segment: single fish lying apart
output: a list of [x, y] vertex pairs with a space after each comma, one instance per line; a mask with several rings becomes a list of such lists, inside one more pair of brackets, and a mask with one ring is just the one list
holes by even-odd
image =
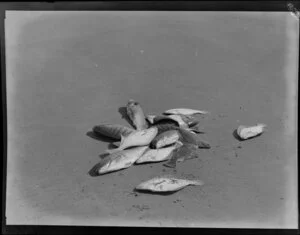
[[117, 152], [113, 154], [111, 154], [104, 158], [97, 164], [91, 169], [90, 174], [94, 175], [99, 175], [127, 168], [131, 166], [138, 158], [142, 156], [142, 155], [148, 147], [149, 146], [144, 146], [140, 147], [137, 147]]
[[180, 136], [179, 132], [176, 130], [168, 130], [158, 135], [154, 138], [150, 144], [150, 147], [154, 149], [158, 149], [168, 145], [173, 144], [179, 140]]
[[165, 114], [181, 114], [185, 115], [202, 114], [206, 114], [210, 113], [208, 111], [200, 110], [191, 109], [185, 108], [177, 108], [175, 109], [166, 110], [164, 113]]
[[154, 149], [148, 148], [143, 154], [135, 163], [138, 164], [150, 162], [159, 162], [168, 160], [170, 155], [172, 152], [174, 150], [182, 145], [181, 141], [177, 143], [168, 147], [158, 149]]
[[127, 104], [126, 108], [128, 117], [129, 117], [132, 123], [137, 130], [141, 130], [149, 128], [148, 127], [148, 125], [146, 121], [144, 113], [139, 103], [131, 99], [130, 99]]
[[172, 192], [177, 191], [189, 185], [196, 185], [200, 186], [204, 184], [201, 180], [191, 180], [183, 178], [179, 178], [175, 176], [169, 175], [165, 175], [157, 177], [156, 177], [141, 183], [135, 189], [137, 190], [157, 192]]
[[102, 124], [98, 125], [93, 128], [93, 132], [97, 135], [105, 136], [111, 138], [118, 140], [121, 140], [121, 136], [127, 136], [133, 132], [134, 131], [136, 131], [132, 128], [117, 124], [111, 124], [105, 123], [107, 124]]
[[263, 133], [266, 127], [266, 125], [264, 124], [258, 124], [255, 126], [242, 126], [244, 125], [239, 126], [237, 130], [237, 134], [240, 138], [244, 140], [247, 139], [254, 137]]
[[108, 153], [114, 153], [127, 148], [137, 146], [144, 146], [149, 145], [154, 138], [157, 134], [158, 133], [158, 129], [156, 127], [152, 127], [144, 130], [136, 130], [128, 135], [129, 136], [121, 136], [121, 142], [118, 148], [107, 150], [105, 151]]
[[181, 146], [173, 150], [170, 155], [169, 158], [168, 162], [167, 162], [164, 164], [163, 165], [167, 167], [174, 168], [176, 167], [176, 163], [179, 162], [186, 161], [184, 160], [192, 159], [198, 157], [197, 150], [197, 146], [195, 145], [185, 143]]

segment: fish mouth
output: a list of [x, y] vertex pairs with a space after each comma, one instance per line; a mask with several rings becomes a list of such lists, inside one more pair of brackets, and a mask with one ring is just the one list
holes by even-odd
[[99, 171], [102, 166], [101, 162], [102, 163], [101, 161], [100, 163], [98, 163], [90, 169], [90, 171], [88, 172], [90, 176], [95, 177], [100, 175], [100, 172]]

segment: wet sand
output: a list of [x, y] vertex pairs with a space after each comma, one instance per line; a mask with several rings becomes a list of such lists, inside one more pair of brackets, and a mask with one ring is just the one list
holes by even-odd
[[[8, 224], [65, 225], [162, 226], [276, 228], [293, 228], [297, 227], [296, 140], [296, 125], [293, 121], [294, 113], [287, 106], [296, 100], [289, 96], [287, 85], [293, 83], [293, 77], [288, 77], [286, 70], [289, 43], [287, 29], [288, 21], [296, 30], [297, 24], [285, 13], [204, 13], [154, 12], [132, 13], [56, 13], [30, 19], [20, 18], [13, 23], [13, 15], [8, 19], [14, 29], [7, 27], [7, 111], [8, 118], [7, 193], [6, 217]], [[178, 164], [176, 171], [158, 163], [133, 166], [125, 170], [93, 178], [87, 173], [100, 160], [99, 155], [108, 148], [109, 143], [92, 138], [87, 134], [93, 126], [105, 122], [129, 125], [118, 110], [131, 98], [138, 100], [147, 114], [158, 114], [167, 109], [181, 107], [209, 110], [211, 115], [199, 116], [204, 131], [203, 138], [211, 143], [212, 149], [198, 151], [200, 157]], [[204, 181], [205, 185], [200, 187], [190, 186], [174, 194], [166, 196], [138, 193], [133, 192], [134, 187], [147, 178], [165, 173], [173, 173], [177, 175], [191, 175]], [[233, 131], [240, 125], [251, 125], [258, 123], [267, 123], [267, 131], [259, 137], [241, 142], [233, 137]]]

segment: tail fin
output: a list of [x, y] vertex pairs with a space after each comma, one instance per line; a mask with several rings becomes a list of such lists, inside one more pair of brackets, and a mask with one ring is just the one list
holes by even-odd
[[191, 183], [193, 185], [200, 186], [204, 185], [204, 182], [200, 180], [192, 180]]

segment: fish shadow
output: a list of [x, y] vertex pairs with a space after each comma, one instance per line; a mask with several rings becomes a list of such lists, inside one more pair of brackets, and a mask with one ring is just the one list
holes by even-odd
[[263, 134], [261, 133], [255, 136], [251, 137], [247, 139], [244, 139], [240, 138], [238, 134], [237, 135], [237, 130], [236, 128], [233, 132], [233, 134], [234, 138], [241, 142], [248, 140], [250, 140], [260, 136], [261, 135]]
[[120, 107], [119, 107], [118, 111], [121, 115], [122, 119], [124, 119], [134, 128], [133, 124], [130, 119], [128, 115], [127, 114], [127, 108], [124, 106]]
[[166, 192], [154, 192], [147, 190], [134, 189], [133, 192], [138, 193], [143, 193], [153, 195], [168, 196], [176, 193], [178, 191]]

